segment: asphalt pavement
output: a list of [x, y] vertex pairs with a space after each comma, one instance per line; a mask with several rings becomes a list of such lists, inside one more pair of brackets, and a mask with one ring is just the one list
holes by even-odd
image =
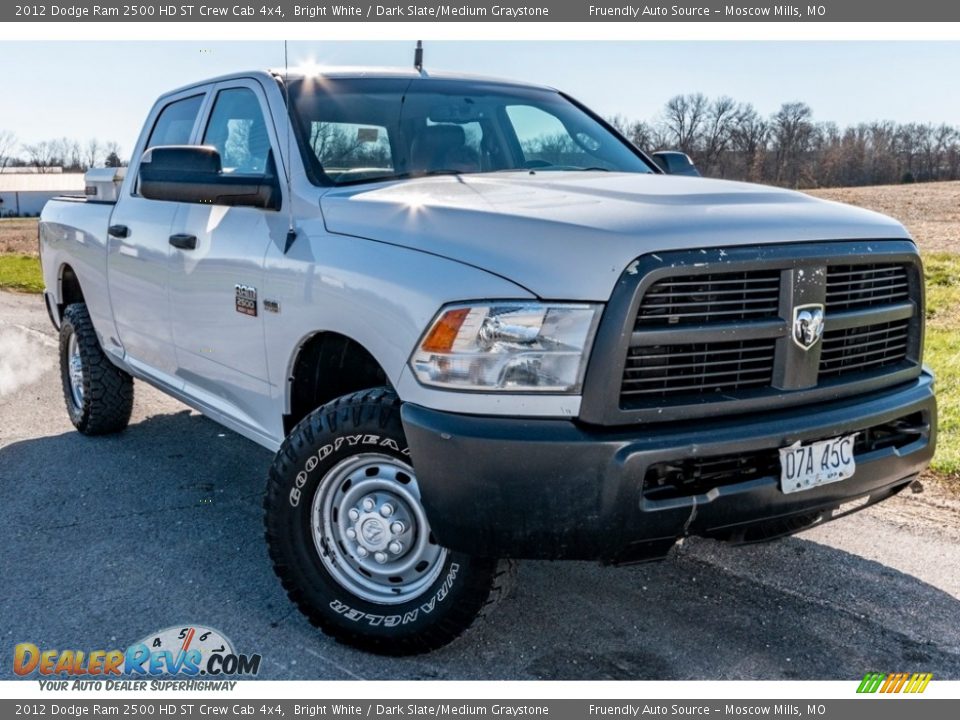
[[930, 483], [863, 512], [774, 543], [737, 548], [699, 539], [687, 540], [661, 563], [614, 569], [587, 563], [520, 562], [515, 591], [496, 611], [452, 645], [428, 655], [402, 659], [374, 657], [333, 642], [311, 626], [289, 603], [271, 569], [263, 539], [260, 503], [271, 454], [138, 381], [131, 427], [116, 437], [88, 438], [74, 432], [65, 413], [56, 363], [56, 337], [37, 295], [0, 294], [0, 676], [11, 678], [13, 645], [25, 641], [49, 648], [123, 648], [156, 630], [179, 624], [200, 624], [221, 630], [240, 652], [262, 654], [261, 678], [288, 679], [860, 679], [865, 672], [930, 672], [940, 679], [960, 679], [960, 503]]

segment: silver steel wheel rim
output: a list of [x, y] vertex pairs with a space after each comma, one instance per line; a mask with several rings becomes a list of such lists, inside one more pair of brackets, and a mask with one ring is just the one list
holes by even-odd
[[321, 481], [313, 499], [311, 511], [312, 533], [316, 549], [325, 568], [337, 583], [359, 598], [379, 604], [400, 604], [419, 597], [439, 576], [447, 556], [447, 550], [434, 542], [420, 500], [420, 494], [412, 467], [396, 458], [378, 453], [366, 453], [347, 458], [333, 467]]
[[82, 408], [84, 395], [83, 382], [83, 372], [82, 359], [80, 353], [79, 344], [75, 333], [71, 333], [69, 337], [67, 354], [68, 372], [68, 379], [73, 402], [77, 408]]

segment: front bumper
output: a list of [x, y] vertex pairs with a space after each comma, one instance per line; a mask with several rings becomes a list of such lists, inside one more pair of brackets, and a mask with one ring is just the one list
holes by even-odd
[[[572, 421], [477, 417], [441, 412], [410, 404], [403, 405], [402, 416], [426, 512], [436, 539], [441, 545], [471, 554], [491, 557], [597, 559], [609, 562], [629, 562], [662, 557], [680, 537], [695, 535], [742, 541], [760, 540], [791, 533], [847, 512], [845, 504], [861, 499], [856, 510], [900, 492], [929, 463], [935, 450], [936, 410], [932, 376], [925, 372], [912, 382], [869, 395], [758, 415], [613, 429], [582, 426]], [[876, 436], [897, 423], [909, 429], [898, 443], [864, 447], [856, 453], [856, 474], [849, 479], [787, 496], [779, 489], [779, 464], [745, 463], [752, 471], [711, 488], [694, 484], [665, 492], [652, 486], [661, 467], [695, 467], [689, 463], [728, 458], [770, 458], [780, 447], [877, 428]]]

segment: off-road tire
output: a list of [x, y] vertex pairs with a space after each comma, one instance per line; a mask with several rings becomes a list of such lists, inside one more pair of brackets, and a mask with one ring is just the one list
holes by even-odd
[[[132, 376], [111, 363], [102, 350], [85, 304], [76, 302], [66, 308], [61, 325], [59, 349], [61, 377], [65, 402], [71, 422], [80, 433], [93, 436], [120, 432], [127, 427], [132, 413], [134, 393]], [[71, 339], [74, 335], [76, 339], [82, 373], [82, 399], [78, 404], [71, 386], [69, 354]]]
[[514, 570], [511, 564], [449, 551], [435, 580], [418, 595], [398, 604], [373, 602], [361, 597], [336, 579], [327, 566], [333, 556], [328, 549], [322, 561], [321, 552], [337, 539], [326, 534], [319, 543], [315, 539], [314, 500], [319, 492], [331, 493], [330, 484], [338, 482], [336, 470], [344, 461], [373, 451], [411, 465], [400, 417], [400, 401], [390, 389], [380, 388], [348, 394], [315, 410], [295, 427], [280, 449], [271, 468], [264, 502], [266, 539], [274, 569], [290, 599], [315, 626], [342, 643], [377, 654], [401, 656], [428, 652], [452, 642], [505, 593]]

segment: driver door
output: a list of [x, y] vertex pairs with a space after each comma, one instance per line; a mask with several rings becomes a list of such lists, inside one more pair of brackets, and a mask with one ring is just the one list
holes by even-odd
[[[184, 390], [207, 407], [256, 435], [265, 434], [273, 407], [270, 398], [264, 330], [263, 273], [265, 252], [270, 244], [285, 236], [287, 227], [284, 214], [276, 210], [223, 205], [185, 203], [180, 206], [171, 234], [185, 240], [172, 248], [169, 279], [171, 324], [179, 376], [185, 384]], [[237, 80], [215, 85], [198, 144], [215, 146], [220, 154], [224, 174], [276, 175], [277, 140], [261, 87], [254, 80]]]

